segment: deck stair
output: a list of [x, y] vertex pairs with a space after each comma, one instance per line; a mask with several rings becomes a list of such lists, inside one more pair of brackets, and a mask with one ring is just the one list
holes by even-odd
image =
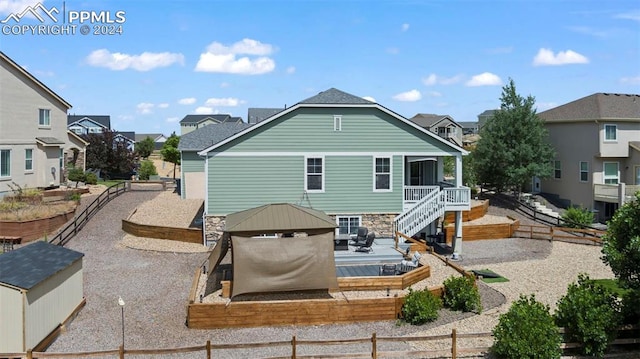
[[418, 233], [427, 226], [438, 218], [444, 215], [445, 211], [445, 201], [444, 192], [438, 189], [430, 192], [411, 207], [399, 215], [394, 220], [396, 231], [400, 232], [410, 237]]

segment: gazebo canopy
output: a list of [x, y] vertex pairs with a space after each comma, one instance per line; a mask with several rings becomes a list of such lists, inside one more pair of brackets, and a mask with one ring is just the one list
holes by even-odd
[[225, 232], [233, 234], [237, 233], [250, 234], [278, 233], [297, 232], [308, 232], [319, 233], [332, 232], [337, 226], [334, 220], [321, 211], [288, 203], [279, 203], [277, 204], [269, 204], [230, 214], [225, 218]]

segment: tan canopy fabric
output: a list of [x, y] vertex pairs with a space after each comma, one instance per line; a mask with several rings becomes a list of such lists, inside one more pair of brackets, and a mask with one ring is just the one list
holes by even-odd
[[334, 220], [323, 212], [309, 208], [287, 203], [281, 203], [277, 204], [270, 204], [230, 214], [225, 218], [225, 231], [233, 234], [237, 234], [241, 233], [246, 236], [273, 233], [299, 232], [316, 233], [332, 232], [337, 226]]
[[230, 236], [228, 233], [224, 233], [220, 240], [216, 244], [210, 254], [208, 260], [209, 264], [208, 265], [208, 275], [210, 275], [217, 267], [225, 256], [227, 254], [230, 242]]
[[233, 273], [232, 297], [244, 293], [270, 292], [304, 290], [337, 288], [333, 243], [333, 231], [322, 234], [306, 237], [284, 238], [252, 238], [232, 235]]

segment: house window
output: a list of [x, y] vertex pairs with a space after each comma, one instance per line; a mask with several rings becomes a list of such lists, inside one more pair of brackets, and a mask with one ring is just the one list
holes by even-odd
[[554, 178], [557, 179], [561, 179], [561, 161], [556, 161], [558, 160], [554, 161]]
[[339, 115], [334, 115], [334, 131], [341, 131], [342, 129], [342, 117]]
[[33, 149], [25, 149], [25, 171], [32, 171], [33, 169]]
[[48, 127], [50, 126], [50, 110], [48, 109], [39, 109], [39, 126], [43, 126]]
[[391, 191], [391, 157], [375, 157], [374, 160], [374, 191]]
[[589, 163], [585, 161], [580, 161], [579, 165], [580, 167], [580, 172], [579, 174], [581, 183], [582, 182], [588, 182], [589, 167]]
[[361, 216], [336, 216], [336, 220], [338, 225], [338, 234], [345, 234], [356, 235], [361, 222]]
[[10, 171], [11, 165], [11, 151], [7, 149], [3, 149], [5, 150], [0, 150], [0, 177], [10, 177], [11, 175]]
[[323, 162], [323, 157], [315, 157], [313, 158], [306, 158], [305, 175], [305, 189], [308, 191], [318, 192], [322, 192], [324, 187]]
[[618, 162], [604, 162], [604, 183], [607, 184], [618, 184], [619, 182], [619, 166]]
[[616, 141], [617, 139], [617, 125], [606, 124], [604, 125], [605, 137], [605, 141]]

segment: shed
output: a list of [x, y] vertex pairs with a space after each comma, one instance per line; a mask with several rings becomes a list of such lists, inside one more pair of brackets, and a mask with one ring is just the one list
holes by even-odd
[[82, 261], [84, 254], [76, 251], [44, 242], [38, 241], [0, 256], [0, 325], [0, 352], [8, 353], [15, 352], [25, 352], [29, 349], [40, 350], [45, 348], [60, 326], [71, 318], [84, 305]]
[[[247, 293], [309, 290], [337, 288], [333, 242], [336, 223], [322, 211], [287, 203], [266, 205], [230, 214], [225, 219], [225, 233], [210, 255], [210, 272], [216, 267], [224, 256], [231, 240], [233, 275], [232, 296]], [[285, 234], [285, 236], [272, 236], [257, 237], [266, 234]], [[305, 232], [302, 236], [293, 236], [294, 233]]]

